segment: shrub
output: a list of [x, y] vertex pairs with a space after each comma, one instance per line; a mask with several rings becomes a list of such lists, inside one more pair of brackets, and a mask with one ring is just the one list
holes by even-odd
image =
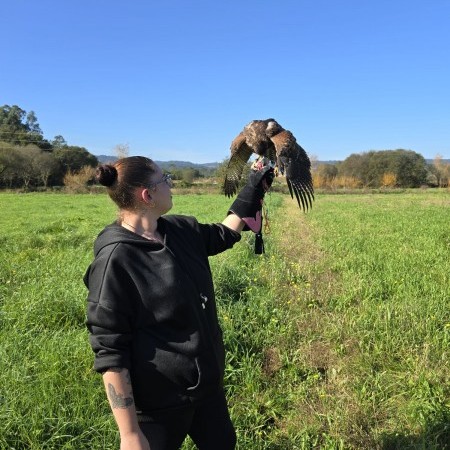
[[383, 174], [381, 182], [382, 182], [382, 187], [395, 187], [397, 183], [397, 177], [394, 173], [390, 172], [388, 172]]
[[88, 183], [93, 180], [95, 173], [95, 169], [89, 166], [85, 166], [78, 171], [68, 171], [64, 177], [64, 180], [63, 180], [66, 191], [72, 193], [83, 193], [88, 192]]

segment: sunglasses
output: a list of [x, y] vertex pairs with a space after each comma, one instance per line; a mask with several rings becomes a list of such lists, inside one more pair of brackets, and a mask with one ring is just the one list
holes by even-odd
[[168, 174], [164, 174], [160, 181], [153, 183], [147, 187], [151, 188], [156, 187], [158, 184], [165, 183], [171, 188], [173, 187], [173, 182], [170, 174], [166, 173]]

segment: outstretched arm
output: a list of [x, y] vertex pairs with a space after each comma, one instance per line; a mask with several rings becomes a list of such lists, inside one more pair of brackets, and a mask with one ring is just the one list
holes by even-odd
[[250, 173], [247, 184], [242, 188], [235, 200], [230, 207], [228, 217], [221, 223], [238, 232], [249, 230], [253, 231], [256, 235], [255, 242], [255, 253], [259, 254], [264, 253], [264, 248], [261, 231], [262, 225], [262, 204], [265, 194], [272, 184], [274, 173], [273, 169], [269, 164], [265, 166], [255, 167]]
[[141, 431], [138, 423], [136, 411], [129, 373], [128, 369], [124, 368], [109, 368], [103, 375], [103, 379], [109, 402], [120, 433], [121, 445], [120, 450], [150, 450], [149, 443]]
[[242, 219], [235, 214], [229, 214], [222, 222], [222, 224], [235, 231], [239, 233], [244, 229], [245, 223]]

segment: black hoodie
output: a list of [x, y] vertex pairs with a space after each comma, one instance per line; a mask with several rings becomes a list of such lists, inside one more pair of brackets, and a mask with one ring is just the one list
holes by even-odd
[[114, 223], [106, 227], [98, 236], [94, 246], [94, 260], [87, 270], [84, 280], [89, 290], [87, 316], [87, 326], [90, 333], [90, 342], [95, 355], [94, 369], [101, 373], [112, 367], [126, 367], [130, 372], [134, 396], [137, 409], [145, 413], [161, 409], [183, 406], [215, 392], [222, 385], [224, 366], [224, 351], [221, 331], [218, 322], [212, 279], [208, 258], [233, 246], [240, 238], [240, 234], [220, 224], [200, 225], [194, 217], [168, 215], [158, 219], [158, 232], [164, 237], [164, 243], [148, 240]]

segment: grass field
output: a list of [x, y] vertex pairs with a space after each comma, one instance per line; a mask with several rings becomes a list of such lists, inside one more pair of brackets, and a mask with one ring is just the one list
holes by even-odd
[[[247, 234], [234, 249], [211, 259], [228, 356], [225, 382], [233, 418], [237, 429], [240, 449], [324, 449], [441, 450], [450, 448], [450, 368], [449, 364], [450, 314], [450, 191], [420, 190], [399, 193], [356, 195], [318, 195], [311, 214], [300, 213], [290, 199], [275, 193], [267, 197], [271, 232], [265, 235], [266, 256], [254, 256], [251, 236]], [[30, 450], [51, 449], [117, 449], [120, 445], [100, 377], [92, 371], [93, 358], [84, 325], [86, 291], [81, 279], [92, 257], [92, 244], [98, 232], [115, 218], [115, 208], [104, 195], [26, 194], [0, 193], [0, 229], [0, 449]], [[197, 216], [202, 221], [221, 221], [230, 202], [219, 195], [177, 195], [173, 212]], [[187, 442], [184, 449], [194, 448]]]

